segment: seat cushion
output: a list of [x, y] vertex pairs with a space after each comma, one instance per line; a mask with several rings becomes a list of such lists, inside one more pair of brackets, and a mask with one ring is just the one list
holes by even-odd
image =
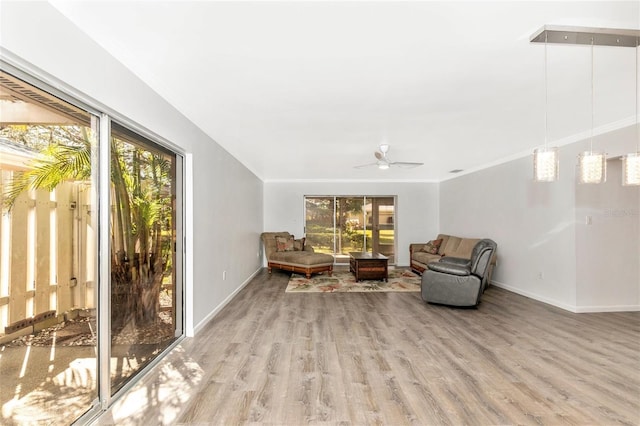
[[305, 265], [309, 266], [313, 265], [334, 264], [334, 257], [328, 254], [300, 251], [289, 251], [287, 252], [276, 252], [272, 254], [268, 260], [270, 262], [289, 263], [299, 265]]
[[437, 261], [440, 259], [440, 255], [436, 254], [432, 254], [421, 251], [416, 251], [418, 252], [413, 252], [412, 256], [412, 260], [416, 261], [425, 265], [431, 262]]
[[467, 276], [471, 273], [469, 268], [465, 265], [460, 265], [443, 262], [433, 262], [428, 264], [428, 269], [432, 271], [448, 274], [460, 276]]

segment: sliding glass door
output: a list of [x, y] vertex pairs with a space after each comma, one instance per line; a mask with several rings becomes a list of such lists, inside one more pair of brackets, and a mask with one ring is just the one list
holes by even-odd
[[97, 204], [99, 117], [36, 88], [5, 72], [0, 72], [0, 199], [2, 210], [0, 228], [0, 424], [67, 424], [89, 410], [98, 398], [97, 316], [98, 304]]
[[70, 424], [87, 413], [94, 414], [109, 405], [113, 395], [126, 390], [147, 366], [164, 353], [183, 334], [182, 247], [182, 156], [127, 126], [115, 122], [107, 115], [54, 95], [33, 85], [29, 76], [0, 70], [0, 307], [0, 424]]
[[111, 394], [115, 393], [133, 376], [173, 342], [182, 332], [178, 319], [182, 312], [176, 304], [176, 229], [175, 225], [176, 175], [176, 155], [138, 134], [112, 122], [111, 157], [112, 192], [111, 203], [111, 367]]
[[341, 196], [305, 196], [305, 234], [308, 244], [312, 245], [316, 251], [333, 255], [337, 264], [349, 263], [349, 252], [361, 251], [368, 252], [376, 252], [389, 256], [391, 264], [395, 263], [395, 197]]

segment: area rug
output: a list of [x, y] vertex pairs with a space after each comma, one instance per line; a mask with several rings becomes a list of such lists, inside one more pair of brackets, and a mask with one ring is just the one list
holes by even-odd
[[326, 293], [347, 292], [416, 292], [420, 291], [420, 287], [421, 277], [407, 269], [389, 269], [389, 275], [388, 282], [373, 280], [362, 280], [356, 283], [355, 276], [350, 271], [334, 271], [330, 278], [327, 273], [314, 275], [308, 280], [304, 275], [292, 274], [285, 292], [322, 292]]

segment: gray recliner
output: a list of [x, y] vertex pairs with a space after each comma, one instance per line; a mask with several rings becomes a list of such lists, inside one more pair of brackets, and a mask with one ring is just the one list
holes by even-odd
[[470, 259], [463, 259], [444, 256], [439, 262], [431, 262], [422, 275], [421, 288], [422, 299], [427, 302], [455, 306], [476, 306], [480, 301], [481, 296], [486, 287], [490, 261], [497, 247], [496, 243], [489, 239], [482, 239], [474, 247]]

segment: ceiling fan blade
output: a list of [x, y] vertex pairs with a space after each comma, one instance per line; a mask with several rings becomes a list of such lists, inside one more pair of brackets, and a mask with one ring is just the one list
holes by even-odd
[[424, 165], [424, 163], [418, 162], [391, 162], [390, 165], [393, 166], [397, 166], [403, 168], [411, 168], [420, 166]]
[[362, 165], [354, 166], [354, 168], [359, 169], [373, 166], [377, 166], [378, 163], [376, 162], [372, 163]]
[[375, 151], [374, 155], [378, 161], [372, 163], [361, 165], [355, 166], [353, 167], [358, 169], [362, 168], [375, 166], [381, 169], [388, 169], [389, 167], [396, 166], [402, 168], [412, 168], [424, 165], [424, 163], [418, 162], [393, 162], [388, 160], [387, 153], [390, 147], [387, 143], [384, 143], [379, 146], [379, 151]]

